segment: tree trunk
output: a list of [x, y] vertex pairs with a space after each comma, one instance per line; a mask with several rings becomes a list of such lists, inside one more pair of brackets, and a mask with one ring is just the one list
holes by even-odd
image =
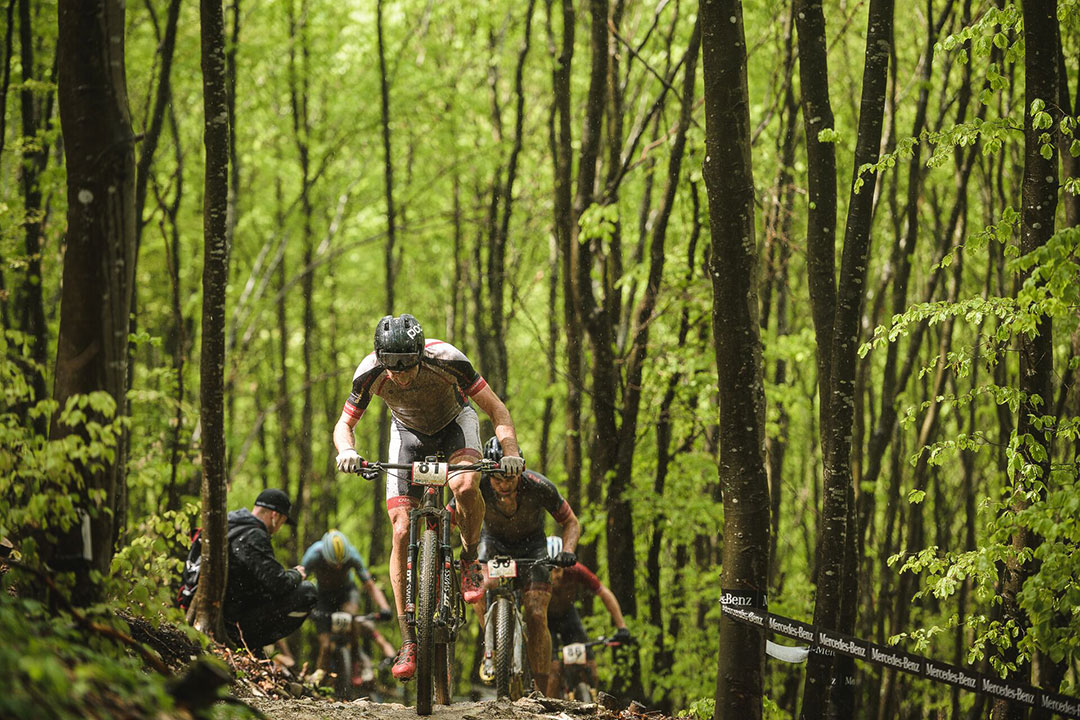
[[[30, 336], [32, 358], [36, 364], [31, 376], [35, 402], [46, 399], [45, 369], [47, 365], [48, 332], [45, 319], [42, 292], [42, 269], [41, 264], [44, 218], [40, 180], [48, 163], [49, 145], [39, 134], [46, 129], [51, 115], [52, 95], [44, 102], [35, 99], [32, 85], [45, 79], [35, 76], [32, 18], [29, 0], [19, 0], [20, 56], [24, 85], [19, 94], [23, 135], [29, 143], [24, 153], [19, 175], [24, 203], [24, 233], [26, 272], [22, 282], [17, 288], [15, 303], [19, 316], [19, 328]], [[108, 71], [108, 66], [96, 69], [101, 76], [93, 79], [97, 88], [102, 89], [105, 83], [116, 82], [105, 75]], [[47, 418], [40, 414], [32, 421], [38, 435], [45, 435]], [[124, 106], [123, 113], [128, 125], [127, 135], [131, 134], [122, 73], [120, 78]], [[85, 55], [100, 54], [103, 50], [87, 48]], [[104, 6], [95, 3], [96, 12], [104, 13]], [[95, 27], [94, 34], [100, 37], [103, 31]], [[123, 5], [119, 9], [122, 21]], [[76, 72], [70, 66], [67, 72]]]
[[[1041, 137], [1047, 130], [1035, 126], [1033, 103], [1042, 101], [1055, 122], [1061, 116], [1054, 108], [1058, 95], [1057, 0], [1030, 0], [1023, 5], [1025, 40], [1025, 126], [1025, 158], [1022, 192], [1020, 252], [1026, 255], [1045, 245], [1054, 234], [1058, 186], [1057, 145], [1052, 141], [1044, 143]], [[1013, 512], [1020, 513], [1030, 506], [1029, 494], [1036, 490], [1036, 483], [1049, 483], [1052, 453], [1052, 432], [1046, 429], [1040, 419], [1053, 411], [1053, 328], [1049, 317], [1043, 315], [1037, 322], [1034, 334], [1020, 333], [1018, 338], [1020, 403], [1017, 416], [1016, 434], [1019, 439], [1030, 435], [1043, 451], [1041, 460], [1025, 442], [1016, 449], [1023, 457], [1022, 468], [1009, 476], [1013, 486]], [[1012, 537], [1012, 550], [1002, 575], [1002, 605], [1005, 620], [1013, 622], [1023, 633], [1031, 625], [1019, 604], [1019, 594], [1025, 582], [1035, 571], [1034, 562], [1021, 560], [1020, 555], [1034, 550], [1042, 539], [1018, 523]], [[1016, 665], [1007, 675], [1008, 680], [1027, 685], [1031, 679], [1031, 663], [1015, 646], [1006, 652], [1006, 659]], [[1024, 717], [1024, 708], [1021, 704], [998, 700], [994, 703], [992, 718], [999, 720]], [[1040, 497], [1046, 492], [1036, 491]]]
[[[869, 7], [866, 50], [854, 169], [841, 264], [830, 331], [828, 359], [817, 364], [830, 370], [822, 397], [823, 503], [817, 553], [817, 594], [813, 623], [818, 627], [852, 634], [855, 612], [844, 614], [842, 604], [857, 598], [857, 574], [852, 575], [855, 565], [847, 555], [855, 550], [851, 437], [854, 420], [856, 357], [869, 247], [876, 174], [861, 168], [877, 161], [881, 141], [888, 68], [892, 38], [893, 0], [872, 0]], [[829, 657], [814, 654], [808, 659], [802, 718], [851, 717], [854, 709], [853, 661], [846, 656]], [[813, 300], [815, 325], [830, 308], [817, 306], [823, 295]], [[825, 703], [825, 691], [830, 685], [834, 688]], [[816, 327], [819, 339], [823, 339], [821, 327]], [[822, 253], [833, 252], [823, 246]]]
[[[712, 246], [709, 270], [713, 289], [713, 335], [718, 373], [720, 440], [719, 478], [724, 507], [721, 591], [750, 593], [760, 600], [767, 591], [769, 551], [769, 494], [764, 452], [765, 407], [757, 296], [757, 253], [754, 223], [754, 198], [745, 43], [741, 0], [705, 0], [700, 4], [705, 85], [706, 157], [702, 172], [708, 189]], [[765, 663], [765, 638], [763, 630], [734, 620], [725, 614], [721, 618], [715, 713], [717, 718], [762, 718]]]
[[[126, 415], [128, 318], [133, 282], [135, 222], [134, 209], [134, 150], [124, 73], [124, 5], [118, 0], [63, 0], [59, 6], [59, 97], [61, 124], [64, 131], [68, 197], [67, 249], [65, 253], [54, 396], [61, 410], [74, 395], [105, 390], [115, 401], [115, 417]], [[90, 545], [86, 546], [79, 528], [64, 537], [53, 550], [54, 567], [77, 570], [74, 598], [79, 605], [95, 601], [98, 591], [85, 571], [108, 573], [115, 540], [115, 511], [119, 490], [125, 481], [125, 452], [120, 441], [112, 458], [101, 462], [100, 470], [81, 469], [84, 485], [77, 506], [90, 530]], [[61, 424], [55, 415], [51, 432], [54, 440], [81, 429]], [[108, 413], [90, 412], [90, 418], [107, 423]], [[91, 492], [103, 492], [101, 504], [90, 501]]]
[[581, 513], [581, 480], [582, 468], [581, 445], [581, 412], [583, 381], [583, 350], [581, 342], [583, 332], [577, 288], [579, 250], [576, 240], [576, 218], [572, 207], [571, 110], [571, 70], [574, 51], [575, 20], [573, 0], [561, 0], [562, 30], [561, 48], [556, 48], [552, 23], [553, 0], [548, 0], [548, 31], [553, 60], [552, 78], [555, 131], [552, 135], [552, 156], [554, 164], [554, 224], [562, 265], [563, 306], [566, 344], [566, 422], [564, 460], [568, 501], [577, 512]]
[[198, 590], [192, 606], [194, 626], [221, 643], [225, 641], [222, 611], [228, 570], [227, 533], [227, 478], [224, 407], [225, 323], [229, 251], [227, 237], [229, 178], [229, 132], [226, 82], [224, 22], [222, 0], [201, 0], [201, 62], [203, 77], [205, 166], [204, 187], [204, 247], [200, 403], [202, 430], [202, 494], [203, 560]]

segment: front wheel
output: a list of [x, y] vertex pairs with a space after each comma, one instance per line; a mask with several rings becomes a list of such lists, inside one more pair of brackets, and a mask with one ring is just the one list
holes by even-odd
[[497, 697], [501, 698], [508, 697], [512, 699], [511, 690], [514, 637], [513, 626], [514, 622], [513, 611], [509, 601], [505, 598], [498, 598], [494, 608], [493, 619], [495, 631], [494, 666], [495, 684]]
[[454, 643], [440, 642], [435, 645], [434, 666], [434, 680], [435, 702], [441, 705], [450, 705], [452, 694], [452, 670], [451, 666], [454, 650]]
[[336, 648], [334, 653], [335, 659], [334, 666], [336, 669], [336, 677], [334, 681], [334, 693], [336, 697], [342, 700], [347, 700], [351, 699], [352, 682], [352, 675], [353, 667], [350, 649], [347, 644], [343, 643]]
[[428, 528], [423, 531], [417, 562], [419, 576], [416, 619], [417, 625], [417, 687], [416, 710], [418, 715], [431, 715], [432, 709], [435, 650], [435, 638], [434, 615], [436, 611], [438, 567], [437, 538], [435, 530]]
[[582, 681], [577, 684], [574, 690], [574, 699], [580, 702], [587, 703], [593, 702], [592, 691], [588, 684]]

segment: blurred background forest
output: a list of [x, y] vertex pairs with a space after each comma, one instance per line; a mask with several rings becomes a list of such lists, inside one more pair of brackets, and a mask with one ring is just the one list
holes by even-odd
[[[555, 481], [583, 521], [582, 559], [613, 589], [640, 644], [619, 669], [619, 681], [653, 706], [676, 711], [715, 694], [725, 502], [717, 470], [725, 440], [718, 417], [718, 371], [745, 358], [726, 358], [715, 346], [713, 281], [742, 267], [717, 254], [706, 184], [706, 90], [698, 3], [681, 0], [522, 0], [514, 3], [452, 0], [225, 0], [224, 33], [230, 135], [223, 382], [225, 464], [229, 509], [249, 506], [261, 487], [286, 488], [300, 517], [274, 541], [287, 566], [330, 527], [345, 531], [384, 582], [390, 534], [379, 484], [336, 473], [331, 431], [380, 316], [405, 312], [467, 353], [512, 412], [528, 465]], [[1078, 427], [1077, 141], [1073, 136], [1080, 93], [1080, 18], [1075, 0], [1051, 3], [1042, 67], [1031, 70], [1023, 8], [1012, 2], [750, 1], [742, 3], [757, 262], [752, 279], [764, 394], [762, 463], [769, 487], [769, 610], [954, 663], [1067, 693], [1075, 691], [1080, 646]], [[96, 426], [83, 446], [47, 435], [55, 386], [69, 195], [57, 95], [61, 65], [56, 0], [0, 2], [0, 316], [4, 325], [0, 534], [9, 534], [71, 504], [34, 505], [72, 471], [73, 456], [126, 457], [114, 508], [113, 598], [158, 611], [199, 514], [204, 428], [199, 419], [205, 221], [200, 5], [174, 0], [128, 1], [122, 34], [135, 163], [136, 240], [125, 424]], [[869, 665], [857, 665], [852, 706], [862, 718], [987, 716], [993, 700]], [[775, 717], [794, 716], [802, 700], [803, 667], [768, 661], [765, 705]], [[367, 458], [385, 457], [387, 418], [378, 401], [357, 427], [357, 450]], [[842, 571], [833, 618], [820, 616], [822, 566]], [[854, 334], [830, 345], [821, 289], [832, 287], [838, 329], [849, 324]], [[1042, 157], [1053, 174], [1041, 191], [1024, 182]], [[600, 607], [586, 623], [599, 634], [607, 623]], [[461, 665], [471, 668], [472, 643], [459, 643]], [[1043, 96], [1032, 102], [1032, 72], [1041, 73]], [[840, 518], [841, 536], [829, 536], [827, 519]], [[81, 417], [109, 403], [91, 398]], [[885, 38], [872, 58], [866, 38]]]

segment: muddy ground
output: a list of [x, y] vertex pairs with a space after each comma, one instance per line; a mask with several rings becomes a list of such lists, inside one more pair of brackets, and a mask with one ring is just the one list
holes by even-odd
[[[415, 708], [396, 703], [376, 703], [365, 700], [342, 702], [313, 698], [285, 699], [247, 698], [246, 702], [258, 709], [270, 720], [418, 720]], [[477, 702], [463, 701], [447, 706], [436, 705], [431, 716], [432, 720], [585, 720], [598, 717], [597, 705], [537, 698], [523, 698], [515, 702], [490, 700]], [[599, 713], [604, 717], [614, 719], [620, 716], [600, 709]]]

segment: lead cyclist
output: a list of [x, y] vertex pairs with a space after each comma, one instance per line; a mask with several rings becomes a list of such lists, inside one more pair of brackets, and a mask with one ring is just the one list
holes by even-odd
[[[376, 475], [362, 470], [364, 461], [355, 448], [354, 428], [375, 395], [381, 397], [391, 411], [392, 419], [387, 461], [410, 463], [438, 454], [450, 463], [467, 463], [481, 460], [478, 417], [469, 400], [474, 401], [490, 419], [503, 452], [499, 471], [514, 477], [525, 470], [510, 412], [460, 349], [440, 340], [425, 340], [423, 329], [410, 313], [397, 316], [386, 315], [377, 324], [374, 335], [374, 351], [365, 357], [354, 373], [351, 391], [333, 431], [337, 469], [373, 479]], [[404, 682], [416, 673], [416, 632], [406, 621], [404, 596], [410, 510], [419, 504], [420, 488], [411, 486], [406, 472], [386, 472], [386, 504], [393, 531], [390, 561], [390, 577], [403, 641], [393, 668], [393, 675]], [[479, 489], [479, 472], [453, 474], [448, 483], [455, 499], [462, 546], [460, 556], [462, 593], [466, 602], [474, 602], [483, 597], [483, 574], [476, 557], [486, 507]]]

